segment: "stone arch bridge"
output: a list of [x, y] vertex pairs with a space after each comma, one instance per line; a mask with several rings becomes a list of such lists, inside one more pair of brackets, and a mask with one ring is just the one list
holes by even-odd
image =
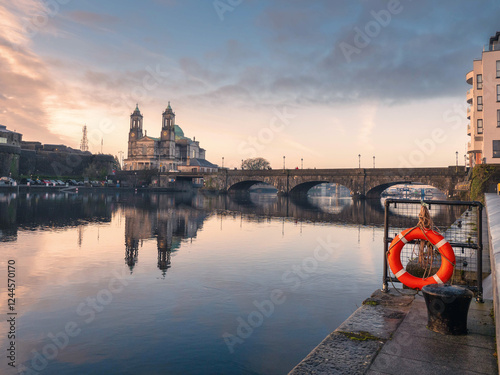
[[223, 191], [242, 191], [247, 190], [253, 185], [259, 183], [266, 183], [275, 187], [280, 195], [299, 195], [306, 194], [309, 189], [321, 183], [338, 183], [350, 189], [354, 197], [379, 198], [383, 191], [392, 185], [407, 183], [420, 183], [432, 186], [440, 190], [448, 196], [453, 196], [455, 192], [455, 185], [467, 181], [467, 172], [465, 168], [452, 166], [441, 168], [382, 168], [364, 169], [360, 168], [352, 169], [317, 169], [253, 170], [234, 170], [224, 169], [214, 173], [193, 173], [193, 178], [203, 177], [206, 187]]

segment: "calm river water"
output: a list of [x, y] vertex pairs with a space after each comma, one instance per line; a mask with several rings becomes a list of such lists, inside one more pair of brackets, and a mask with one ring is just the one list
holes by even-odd
[[21, 365], [42, 374], [78, 375], [89, 374], [286, 374], [325, 337], [349, 316], [373, 291], [381, 286], [383, 237], [383, 210], [379, 202], [354, 202], [349, 198], [310, 198], [299, 202], [270, 195], [223, 196], [148, 194], [71, 194], [33, 193], [0, 195], [1, 286], [2, 311], [8, 311], [6, 286], [8, 261], [15, 267], [14, 340], [7, 338], [11, 324], [2, 318], [0, 335], [4, 350], [15, 340], [16, 371], [10, 371], [3, 354], [1, 373], [17, 374]]

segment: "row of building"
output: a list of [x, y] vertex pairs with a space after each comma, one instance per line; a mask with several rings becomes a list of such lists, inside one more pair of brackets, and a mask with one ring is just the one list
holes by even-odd
[[89, 152], [85, 152], [60, 144], [44, 144], [34, 141], [23, 141], [23, 135], [15, 131], [10, 131], [5, 125], [0, 125], [0, 176], [36, 175], [53, 176], [80, 176], [85, 168], [97, 159], [112, 168], [114, 158], [110, 155], [93, 155]]
[[491, 37], [488, 45], [484, 47], [481, 58], [473, 61], [473, 69], [466, 74], [466, 82], [473, 87], [467, 91], [466, 100], [469, 105], [467, 109], [467, 117], [470, 121], [467, 127], [467, 134], [470, 138], [467, 149], [469, 160], [469, 165], [472, 167], [479, 164], [500, 164], [500, 39], [500, 31], [496, 35]]
[[[169, 103], [163, 114], [159, 137], [151, 137], [143, 129], [143, 116], [139, 109], [138, 104], [130, 117], [130, 126], [128, 138], [128, 152], [127, 157], [123, 162], [122, 169], [126, 171], [133, 171], [155, 169], [165, 172], [170, 171], [197, 172], [215, 172], [219, 167], [205, 159], [206, 152], [195, 138], [191, 139], [185, 136], [183, 130], [175, 122], [175, 114]], [[0, 125], [0, 176], [10, 176], [38, 174], [45, 175], [80, 175], [89, 163], [84, 161], [93, 155], [90, 152], [72, 148], [64, 145], [54, 144], [43, 144], [35, 141], [23, 141], [21, 133], [9, 130], [4, 125]]]

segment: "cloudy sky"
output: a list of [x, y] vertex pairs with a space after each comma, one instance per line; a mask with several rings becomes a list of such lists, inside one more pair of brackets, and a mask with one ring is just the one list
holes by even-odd
[[466, 89], [465, 76], [491, 35], [500, 30], [500, 2], [493, 0], [472, 1], [350, 0], [119, 0], [0, 0], [0, 123], [23, 134], [23, 139], [79, 147], [83, 124], [88, 126], [91, 151], [99, 152], [103, 138], [103, 152], [117, 155], [120, 150], [126, 153], [130, 114], [138, 103], [144, 118], [144, 127], [150, 136], [159, 136], [162, 113], [169, 101], [186, 136], [195, 137], [207, 151], [207, 159], [218, 164], [225, 158], [225, 166], [236, 167], [247, 157], [261, 156], [268, 159], [275, 168], [280, 168], [286, 155], [286, 167], [295, 168], [303, 158], [304, 168], [357, 167], [360, 153], [362, 167], [372, 167], [374, 155], [377, 167], [455, 165], [456, 150], [463, 165], [466, 146]]

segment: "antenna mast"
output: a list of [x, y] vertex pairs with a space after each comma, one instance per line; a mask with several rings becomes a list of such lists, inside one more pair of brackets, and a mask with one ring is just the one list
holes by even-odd
[[80, 149], [82, 151], [88, 151], [89, 149], [87, 134], [87, 127], [88, 126], [84, 125], [83, 130], [83, 134], [81, 142]]

